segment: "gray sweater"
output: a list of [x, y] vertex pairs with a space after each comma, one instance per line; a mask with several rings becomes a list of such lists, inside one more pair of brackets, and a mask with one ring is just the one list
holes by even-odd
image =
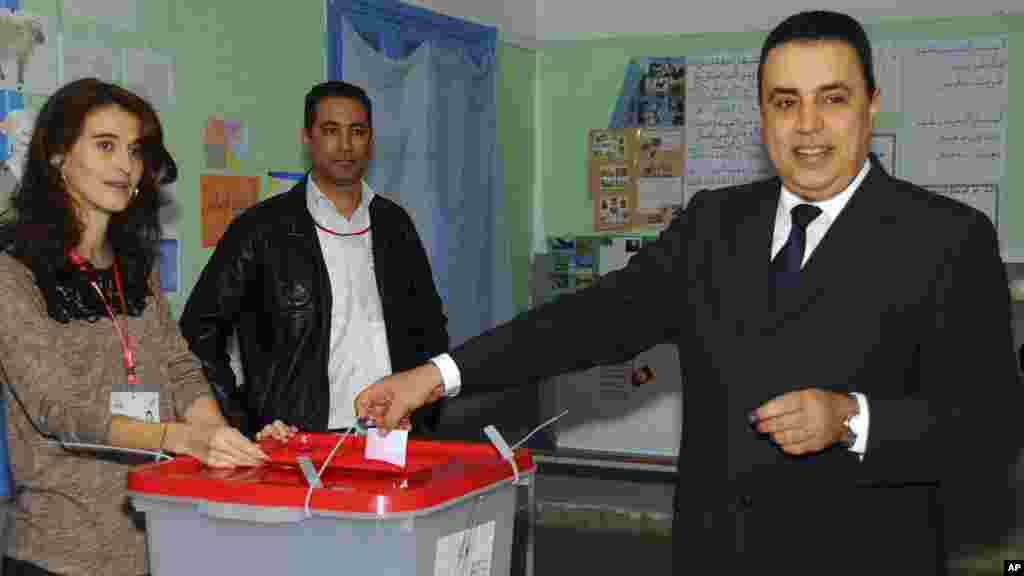
[[[96, 457], [94, 453], [70, 454], [38, 435], [8, 391], [6, 398], [9, 449], [15, 485], [25, 487], [17, 501], [7, 554], [63, 575], [138, 575], [148, 572], [144, 533], [136, 527], [124, 493], [128, 471], [145, 459]], [[5, 254], [0, 254], [0, 360], [16, 392], [36, 421], [44, 420], [49, 432], [87, 442], [106, 442], [111, 419], [110, 402], [112, 386], [126, 383], [119, 340], [108, 316], [93, 322], [75, 319], [64, 325], [48, 317], [43, 297], [26, 265]], [[140, 384], [160, 389], [160, 422], [180, 420], [188, 406], [198, 397], [211, 392], [199, 364], [179, 334], [155, 272], [150, 280], [154, 297], [148, 297], [141, 317], [119, 315], [120, 321], [135, 343]]]

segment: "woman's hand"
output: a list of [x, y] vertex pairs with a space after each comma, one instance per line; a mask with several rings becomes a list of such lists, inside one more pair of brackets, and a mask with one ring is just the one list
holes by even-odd
[[299, 430], [294, 426], [287, 425], [276, 419], [273, 423], [266, 426], [256, 434], [256, 440], [259, 441], [267, 437], [284, 442], [290, 439]]
[[268, 460], [267, 456], [258, 445], [252, 442], [242, 435], [237, 429], [227, 426], [186, 425], [188, 429], [185, 453], [196, 458], [206, 465], [212, 467], [259, 466]]

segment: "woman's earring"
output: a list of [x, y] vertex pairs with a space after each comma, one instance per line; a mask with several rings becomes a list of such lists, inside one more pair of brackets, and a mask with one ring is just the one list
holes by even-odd
[[138, 189], [136, 186], [132, 191], [130, 195], [130, 200], [134, 200], [135, 198], [138, 194]]

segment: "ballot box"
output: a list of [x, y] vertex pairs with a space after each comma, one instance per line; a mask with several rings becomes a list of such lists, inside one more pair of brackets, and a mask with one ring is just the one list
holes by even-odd
[[[128, 473], [127, 489], [133, 506], [145, 514], [149, 567], [153, 576], [196, 574], [236, 574], [278, 576], [293, 574], [346, 574], [464, 576], [509, 576], [517, 512], [526, 504], [532, 511], [534, 463], [528, 450], [515, 450], [515, 469], [490, 444], [409, 440], [405, 467], [365, 458], [365, 437], [346, 436], [311, 492], [300, 463], [307, 459], [318, 470], [342, 435], [300, 433], [287, 443], [266, 440], [261, 444], [272, 460], [267, 466], [229, 469], [208, 468], [190, 456], [142, 466]], [[529, 543], [524, 566], [532, 573], [532, 536]]]

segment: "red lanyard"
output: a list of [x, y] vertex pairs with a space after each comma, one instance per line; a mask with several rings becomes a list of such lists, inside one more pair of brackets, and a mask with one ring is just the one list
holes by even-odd
[[[113, 309], [96, 280], [94, 267], [72, 249], [68, 254], [68, 258], [78, 269], [89, 277], [89, 282], [97, 293], [106, 308], [121, 342], [123, 364], [126, 371], [128, 384], [133, 385], [137, 384], [135, 351], [130, 338], [124, 330], [114, 313]], [[118, 260], [116, 255], [113, 262], [114, 279], [121, 303], [123, 312], [127, 313], [127, 307], [121, 272], [118, 265]]]
[[358, 231], [350, 233], [341, 233], [334, 230], [328, 228], [322, 225], [314, 220], [314, 224], [321, 230], [329, 234], [340, 237], [346, 237], [362, 235], [369, 231], [372, 227], [370, 226]]

